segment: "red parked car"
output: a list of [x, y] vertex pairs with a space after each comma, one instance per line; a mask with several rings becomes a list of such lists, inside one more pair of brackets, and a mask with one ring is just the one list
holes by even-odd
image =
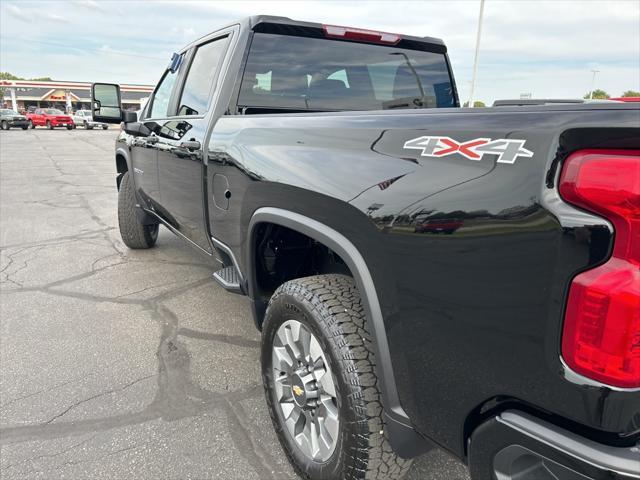
[[59, 109], [51, 108], [38, 108], [32, 113], [27, 113], [26, 115], [28, 119], [30, 128], [34, 128], [37, 126], [45, 126], [49, 129], [52, 129], [56, 127], [64, 126], [69, 130], [75, 128], [75, 125], [71, 116], [66, 114]]
[[640, 102], [640, 97], [617, 97], [615, 98], [610, 98], [610, 100], [613, 100], [625, 102]]
[[456, 219], [432, 219], [428, 220], [418, 221], [414, 229], [414, 233], [438, 233], [443, 232], [446, 234], [452, 234], [458, 229], [463, 226], [463, 221]]

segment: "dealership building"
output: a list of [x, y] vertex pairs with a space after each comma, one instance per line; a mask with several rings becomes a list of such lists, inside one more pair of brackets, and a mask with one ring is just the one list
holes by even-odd
[[[91, 83], [81, 82], [51, 81], [9, 80], [0, 80], [0, 87], [4, 92], [2, 102], [5, 107], [20, 111], [41, 107], [56, 108], [68, 112], [84, 109], [90, 109], [91, 95]], [[124, 109], [139, 110], [153, 91], [153, 87], [148, 85], [126, 85], [121, 85], [121, 99]]]

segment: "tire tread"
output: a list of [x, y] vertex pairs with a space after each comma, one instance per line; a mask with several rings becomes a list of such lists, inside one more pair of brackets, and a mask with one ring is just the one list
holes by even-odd
[[[412, 463], [411, 459], [402, 459], [393, 451], [384, 431], [382, 396], [379, 388], [372, 339], [369, 331], [363, 306], [354, 281], [350, 276], [336, 274], [327, 274], [295, 279], [282, 284], [271, 297], [270, 306], [282, 297], [290, 296], [303, 301], [310, 309], [316, 321], [324, 322], [340, 359], [340, 364], [336, 375], [341, 374], [348, 389], [345, 396], [355, 417], [353, 432], [354, 442], [349, 442], [349, 451], [345, 452], [349, 459], [345, 464], [344, 480], [400, 480], [406, 475]], [[304, 472], [297, 468], [299, 474], [304, 478], [309, 478]], [[284, 448], [291, 462], [296, 465], [289, 452]], [[275, 424], [275, 417], [269, 408]]]
[[158, 229], [158, 225], [143, 225], [138, 222], [135, 212], [136, 201], [134, 192], [132, 179], [128, 171], [123, 175], [118, 196], [118, 218], [120, 234], [125, 245], [132, 249], [146, 249], [154, 246], [157, 238], [157, 231], [154, 236], [154, 229]]

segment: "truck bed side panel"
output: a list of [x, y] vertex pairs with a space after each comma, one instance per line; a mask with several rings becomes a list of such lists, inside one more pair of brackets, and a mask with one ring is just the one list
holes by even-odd
[[[261, 206], [279, 207], [314, 218], [341, 232], [360, 250], [371, 271], [381, 303], [401, 403], [418, 431], [462, 456], [466, 420], [488, 406], [507, 401], [526, 403], [543, 414], [560, 416], [596, 432], [633, 433], [640, 429], [640, 394], [591, 387], [568, 381], [558, 353], [566, 289], [574, 273], [607, 258], [613, 238], [605, 222], [574, 211], [570, 219], [557, 207], [556, 187], [547, 185], [547, 174], [566, 149], [607, 147], [609, 138], [630, 149], [640, 136], [640, 109], [572, 108], [502, 109], [408, 113], [223, 117], [215, 126], [209, 147], [209, 166], [226, 175], [232, 195], [228, 211], [213, 210], [214, 235], [233, 249], [238, 260], [246, 258], [246, 228], [253, 212]], [[499, 163], [494, 153], [475, 160], [456, 153], [439, 157], [422, 155], [420, 150], [402, 148], [407, 141], [423, 136], [446, 137], [462, 143], [480, 139], [520, 139], [533, 155], [517, 157], [513, 163]], [[571, 143], [564, 137], [580, 129], [580, 142]]]

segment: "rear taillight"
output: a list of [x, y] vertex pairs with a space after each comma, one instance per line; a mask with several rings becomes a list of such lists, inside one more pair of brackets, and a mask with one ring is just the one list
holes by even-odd
[[577, 275], [573, 280], [570, 288], [564, 322], [562, 345], [562, 356], [569, 367], [579, 374], [608, 385], [625, 388], [640, 387], [640, 151], [616, 151], [593, 150], [577, 152], [566, 160], [560, 179], [559, 189], [563, 200], [606, 218], [614, 226], [614, 245], [611, 258], [600, 266]]
[[323, 25], [323, 29], [326, 37], [337, 38], [356, 41], [394, 45], [398, 43], [401, 39], [400, 35], [391, 33], [368, 30], [349, 27], [330, 25]]

